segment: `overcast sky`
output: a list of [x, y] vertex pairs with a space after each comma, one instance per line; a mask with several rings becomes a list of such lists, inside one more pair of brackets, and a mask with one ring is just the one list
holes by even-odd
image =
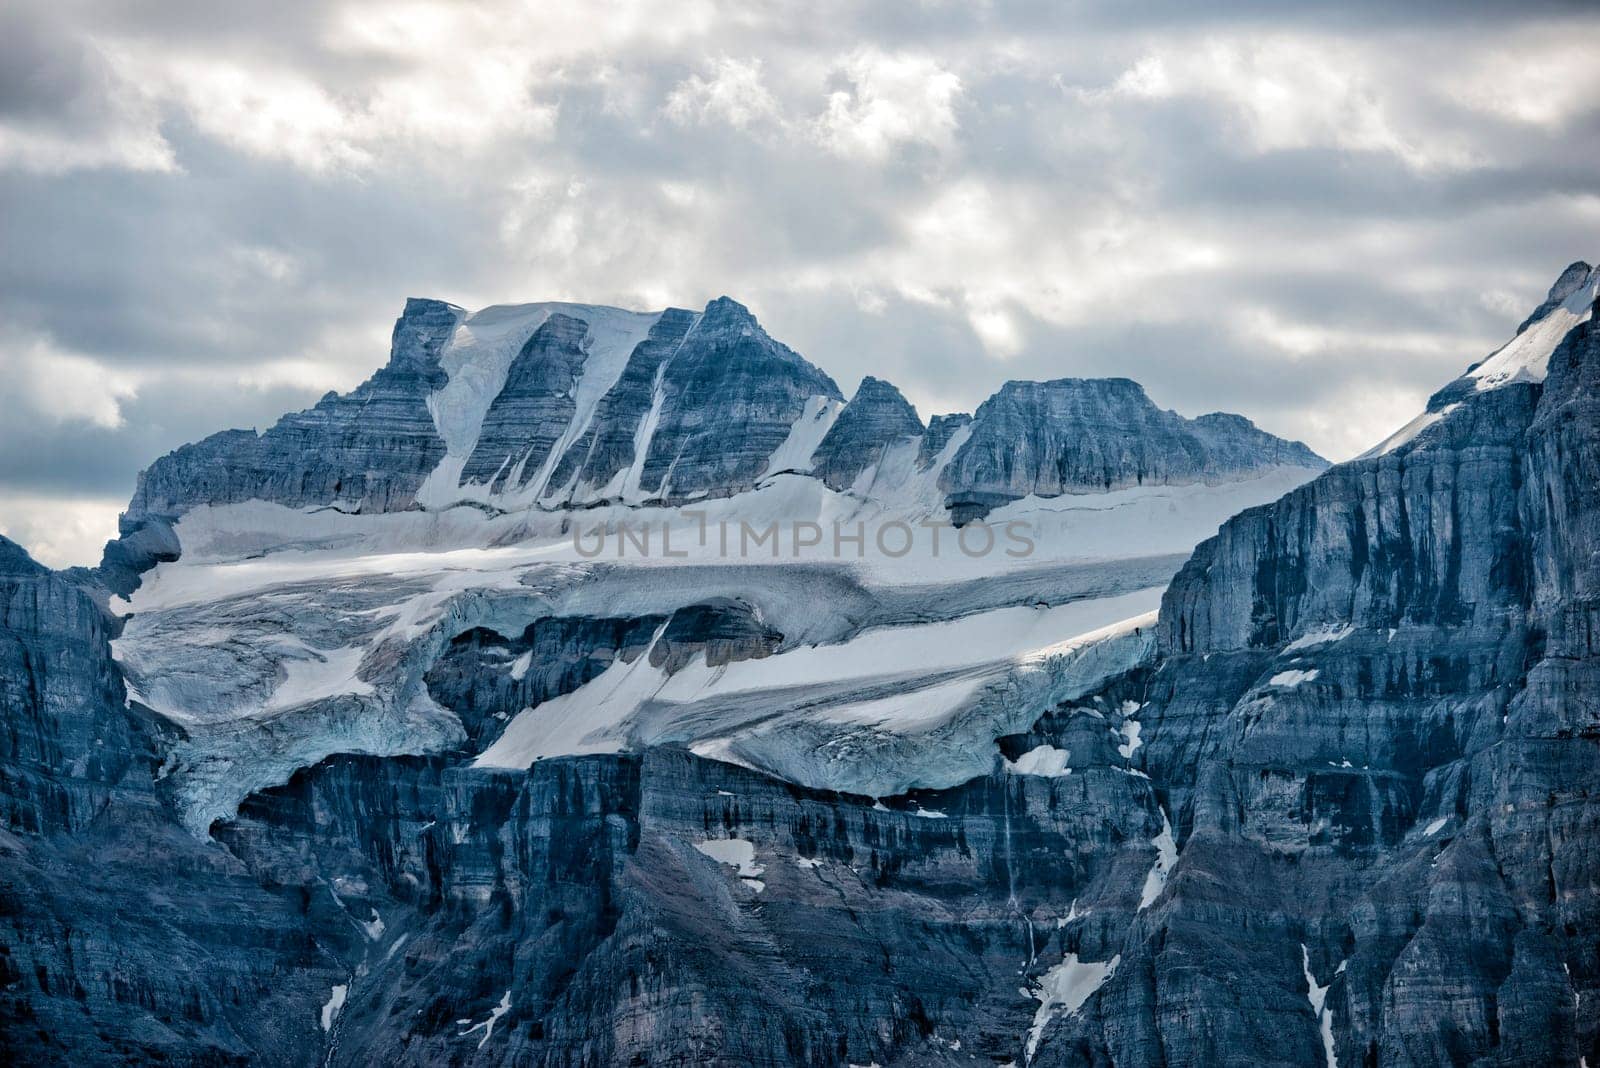
[[54, 565], [94, 560], [141, 468], [170, 448], [229, 426], [261, 427], [329, 390], [351, 388], [386, 359], [388, 330], [407, 295], [437, 296], [467, 306], [564, 298], [653, 309], [731, 295], [850, 391], [868, 371], [897, 383], [924, 415], [972, 408], [1008, 378], [1129, 375], [1180, 413], [1233, 410], [1339, 460], [1362, 450], [1418, 411], [1428, 393], [1503, 341], [1570, 260], [1600, 256], [1600, 16], [1591, 4], [1307, 5], [1291, 16], [1258, 2], [1201, 18], [1192, 3], [708, 3], [636, 4], [79, 2], [11, 0], [0, 11], [0, 528]]

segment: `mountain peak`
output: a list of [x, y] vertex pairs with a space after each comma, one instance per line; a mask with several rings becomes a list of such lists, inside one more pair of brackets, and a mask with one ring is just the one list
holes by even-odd
[[881, 459], [886, 449], [903, 439], [921, 437], [924, 427], [915, 409], [893, 384], [871, 375], [864, 377], [856, 392], [822, 440], [812, 457], [813, 473], [836, 491], [847, 489], [864, 470]]
[[746, 323], [755, 327], [759, 326], [757, 319], [750, 311], [748, 307], [728, 296], [723, 295], [707, 303], [703, 312], [703, 326], [739, 324]]
[[1574, 262], [1566, 267], [1548, 291], [1546, 299], [1517, 328], [1518, 336], [1565, 302], [1589, 281], [1593, 269], [1588, 262], [1580, 260]]

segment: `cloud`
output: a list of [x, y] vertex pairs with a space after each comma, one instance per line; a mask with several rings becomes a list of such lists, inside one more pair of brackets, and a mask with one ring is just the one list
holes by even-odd
[[762, 82], [762, 65], [759, 59], [744, 60], [722, 57], [710, 63], [709, 76], [692, 75], [673, 88], [663, 110], [674, 121], [681, 124], [723, 122], [737, 129], [743, 129], [761, 120], [774, 117], [778, 110], [776, 102]]
[[117, 536], [116, 518], [125, 502], [114, 498], [62, 497], [17, 494], [0, 489], [0, 534], [24, 546], [36, 561], [55, 568], [98, 565], [104, 545]]
[[1109, 89], [1087, 95], [1154, 101], [1190, 96], [1217, 101], [1257, 153], [1323, 146], [1358, 153], [1392, 154], [1414, 169], [1471, 167], [1476, 161], [1468, 145], [1421, 122], [1407, 123], [1395, 110], [1388, 95], [1395, 83], [1376, 68], [1384, 56], [1334, 40], [1283, 35], [1253, 36], [1190, 41], [1150, 51], [1121, 73]]
[[119, 51], [99, 44], [81, 28], [59, 23], [42, 8], [23, 5], [0, 9], [0, 168], [54, 175], [77, 169], [111, 167], [164, 172], [176, 169], [172, 151], [159, 130], [159, 115], [154, 101], [131, 73]]
[[814, 121], [815, 134], [823, 145], [838, 155], [880, 162], [902, 145], [923, 144], [936, 149], [949, 149], [959, 128], [955, 108], [962, 91], [961, 79], [931, 57], [862, 49], [845, 58], [839, 68], [849, 87], [829, 93], [825, 112]]
[[49, 337], [14, 333], [0, 337], [0, 392], [0, 404], [15, 417], [24, 406], [54, 422], [85, 422], [97, 427], [115, 429], [123, 424], [122, 403], [137, 393], [137, 376], [113, 371], [88, 356], [61, 350]]

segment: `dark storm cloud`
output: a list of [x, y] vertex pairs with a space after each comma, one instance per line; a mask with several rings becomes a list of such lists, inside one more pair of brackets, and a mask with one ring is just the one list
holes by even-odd
[[329, 388], [350, 388], [384, 360], [388, 325], [409, 294], [469, 304], [562, 297], [653, 308], [731, 294], [851, 391], [863, 372], [890, 378], [928, 414], [973, 407], [1008, 378], [1127, 374], [1179, 411], [1234, 410], [1336, 457], [1354, 453], [1404, 419], [1431, 389], [1502, 340], [1567, 261], [1600, 253], [1600, 31], [1585, 4], [1109, 4], [683, 4], [666, 20], [650, 5], [481, 5], [281, 2], [267, 7], [145, 0], [132, 3], [22, 3], [0, 12], [0, 405], [0, 527], [46, 530], [37, 500], [125, 500], [136, 470], [172, 447], [226, 426], [263, 426]]

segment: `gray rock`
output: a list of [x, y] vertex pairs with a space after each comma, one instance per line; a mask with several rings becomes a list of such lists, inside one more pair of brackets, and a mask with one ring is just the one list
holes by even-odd
[[1514, 382], [1486, 392], [1456, 387], [1439, 421], [1391, 452], [1340, 465], [1274, 504], [1243, 512], [1200, 548], [1170, 586], [1161, 614], [1162, 657], [1142, 692], [1143, 766], [1163, 787], [1182, 846], [1166, 897], [1117, 945], [1122, 965], [1088, 1010], [1045, 1038], [1061, 1064], [1092, 1056], [1139, 1061], [1157, 1050], [1188, 1063], [1305, 1063], [1318, 1031], [1294, 957], [1301, 944], [1325, 997], [1340, 1064], [1545, 1064], [1594, 1057], [1600, 1040], [1597, 879], [1600, 808], [1590, 786], [1600, 772], [1600, 715], [1594, 634], [1600, 462], [1600, 345], [1592, 323], [1581, 324], [1555, 350], [1546, 382]]
[[436, 702], [455, 712], [463, 725], [468, 752], [482, 752], [499, 736], [506, 722], [520, 711], [579, 688], [617, 662], [631, 663], [646, 651], [664, 616], [645, 615], [625, 618], [597, 618], [581, 616], [557, 616], [537, 618], [518, 635], [508, 638], [487, 627], [475, 627], [455, 637], [423, 677], [429, 693]]
[[389, 363], [347, 396], [329, 393], [312, 409], [285, 417], [264, 433], [232, 429], [171, 452], [142, 473], [127, 515], [129, 521], [174, 517], [199, 504], [229, 504], [256, 498], [294, 506], [333, 505], [347, 511], [397, 511], [411, 506], [416, 489], [444, 456], [445, 448], [427, 406], [427, 397], [448, 379], [439, 365], [439, 354], [463, 313], [451, 304], [413, 298], [396, 324]]
[[1137, 383], [1127, 379], [1060, 379], [1047, 382], [1009, 382], [977, 409], [971, 434], [941, 475], [940, 485], [958, 522], [983, 515], [995, 506], [1033, 494], [1047, 498], [1068, 493], [1101, 492], [1145, 485], [1176, 485], [1232, 479], [1272, 467], [1288, 465], [1319, 468], [1327, 464], [1301, 443], [1285, 441], [1259, 430], [1242, 417], [1218, 413], [1193, 420], [1157, 408]]
[[599, 403], [595, 418], [583, 435], [568, 448], [552, 472], [550, 485], [554, 487], [578, 486], [605, 487], [633, 464], [636, 456], [636, 435], [652, 406], [658, 373], [665, 362], [676, 353], [699, 316], [684, 309], [667, 309], [652, 328], [645, 341], [636, 346], [617, 381]]
[[860, 473], [879, 461], [887, 447], [903, 439], [923, 435], [924, 428], [915, 410], [892, 384], [867, 375], [852, 399], [841, 411], [812, 456], [813, 474], [835, 490], [848, 490]]
[[1566, 268], [1551, 287], [1545, 300], [1517, 327], [1517, 333], [1521, 334], [1530, 326], [1542, 319], [1574, 293], [1585, 283], [1593, 268], [1586, 261], [1576, 261]]
[[158, 792], [156, 724], [134, 718], [107, 643], [116, 626], [86, 593], [0, 537], [0, 944], [0, 1046], [9, 1065], [204, 1063], [300, 1064], [323, 1043], [317, 1008], [351, 972], [349, 925], [316, 931], [301, 891], [266, 889], [224, 848], [188, 835]]
[[650, 661], [653, 666], [662, 667], [670, 674], [679, 671], [697, 657], [702, 657], [709, 668], [745, 660], [765, 658], [778, 650], [784, 641], [783, 633], [763, 622], [758, 611], [746, 601], [732, 598], [717, 598], [676, 609], [650, 651]]
[[972, 415], [965, 413], [931, 416], [919, 450], [918, 461], [919, 467], [925, 470], [930, 467], [952, 438], [960, 429], [971, 424]]
[[18, 834], [79, 830], [89, 825], [108, 804], [113, 790], [132, 771], [142, 749], [124, 717], [106, 714], [123, 700], [123, 684], [109, 656], [108, 642], [116, 630], [115, 624], [83, 590], [32, 560], [20, 546], [0, 535], [0, 707], [5, 713], [0, 722], [0, 825]]
[[491, 484], [496, 492], [521, 488], [541, 467], [575, 413], [574, 392], [584, 370], [587, 323], [572, 316], [554, 312], [529, 338], [509, 367], [506, 382], [485, 415], [474, 449], [462, 472], [461, 481]]
[[752, 487], [812, 396], [843, 399], [837, 387], [826, 374], [766, 334], [746, 308], [725, 296], [710, 303], [661, 371], [659, 414], [643, 465], [641, 488], [656, 500], [683, 501], [699, 496], [725, 496]]

